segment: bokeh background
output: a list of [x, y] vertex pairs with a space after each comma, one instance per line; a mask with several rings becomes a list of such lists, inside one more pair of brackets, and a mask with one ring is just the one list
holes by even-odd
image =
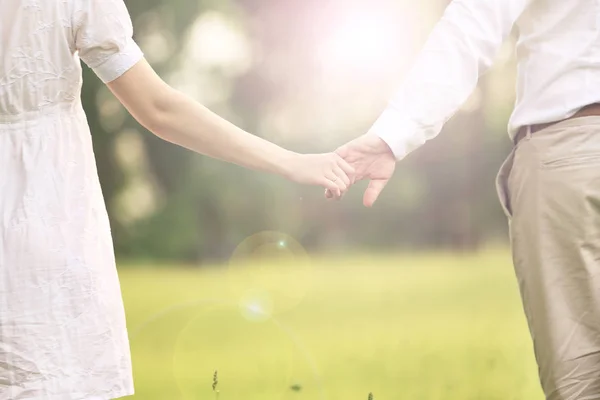
[[[292, 399], [329, 400], [373, 399], [541, 399], [533, 356], [510, 261], [506, 221], [497, 199], [493, 179], [511, 146], [505, 127], [514, 102], [515, 55], [510, 39], [498, 53], [496, 64], [440, 136], [401, 162], [394, 178], [374, 208], [364, 209], [361, 199], [365, 184], [359, 184], [340, 202], [326, 202], [320, 189], [300, 186], [194, 154], [156, 138], [136, 123], [89, 69], [84, 70], [83, 100], [92, 130], [98, 167], [111, 222], [129, 325], [137, 392], [135, 398], [165, 400], [190, 399], [251, 400]], [[248, 131], [299, 152], [326, 152], [367, 131], [392, 96], [449, 0], [125, 0], [135, 27], [135, 39], [164, 80]]]

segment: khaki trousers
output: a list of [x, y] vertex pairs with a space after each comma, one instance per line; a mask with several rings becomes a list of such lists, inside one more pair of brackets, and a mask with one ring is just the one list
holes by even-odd
[[600, 117], [592, 116], [573, 119], [561, 122], [526, 137], [517, 144], [501, 168], [496, 183], [501, 203], [509, 221], [514, 266], [538, 365], [541, 384], [547, 400], [585, 400], [600, 399]]

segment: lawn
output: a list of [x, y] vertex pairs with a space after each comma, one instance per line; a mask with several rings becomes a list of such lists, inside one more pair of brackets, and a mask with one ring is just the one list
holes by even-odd
[[[197, 269], [180, 266], [132, 266], [120, 270], [131, 340], [136, 387], [135, 399], [146, 400], [305, 400], [366, 400], [370, 391], [376, 400], [476, 400], [541, 400], [532, 349], [509, 256], [506, 251], [488, 251], [472, 256], [441, 254], [405, 256], [355, 256], [344, 258], [309, 258], [304, 256], [232, 262], [230, 266]], [[218, 370], [218, 397], [212, 389], [214, 370]]]

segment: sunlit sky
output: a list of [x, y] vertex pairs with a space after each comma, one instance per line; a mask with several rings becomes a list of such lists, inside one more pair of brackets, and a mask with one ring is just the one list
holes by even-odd
[[[403, 23], [403, 28], [398, 27], [400, 21], [392, 16], [366, 10], [353, 10], [332, 23], [322, 42], [318, 43], [316, 51], [323, 70], [333, 79], [337, 76], [359, 78], [364, 81], [371, 81], [375, 79], [387, 70], [386, 66], [396, 66], [399, 58], [408, 55], [410, 50], [410, 25]], [[406, 34], [404, 38], [399, 34], [404, 29]]]

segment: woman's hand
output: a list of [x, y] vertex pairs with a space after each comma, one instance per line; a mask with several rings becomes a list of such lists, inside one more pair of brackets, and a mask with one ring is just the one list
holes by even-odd
[[284, 161], [283, 169], [285, 177], [290, 180], [301, 184], [316, 185], [321, 186], [331, 191], [337, 195], [337, 198], [341, 197], [349, 188], [354, 178], [354, 169], [338, 155], [334, 153], [318, 154], [302, 154], [292, 153], [288, 159]]

